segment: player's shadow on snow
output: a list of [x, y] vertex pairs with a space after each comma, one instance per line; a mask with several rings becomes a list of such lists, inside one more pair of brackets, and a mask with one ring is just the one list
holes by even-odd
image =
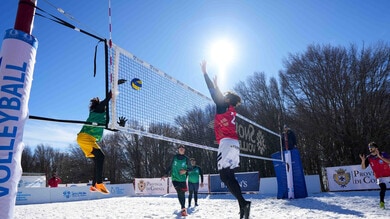
[[[289, 200], [283, 204], [286, 205], [290, 205], [305, 209], [323, 211], [336, 212], [340, 214], [349, 215], [353, 215], [359, 217], [364, 217], [364, 213], [359, 211], [354, 210], [346, 209], [341, 206], [336, 205], [328, 202], [323, 202], [316, 199], [313, 199], [309, 197], [306, 198]], [[274, 196], [270, 197], [266, 195], [254, 194], [248, 194], [250, 195], [245, 195], [245, 198], [252, 199], [260, 199], [258, 200], [272, 198], [273, 200]], [[210, 199], [232, 199], [232, 195], [212, 195], [210, 196], [206, 196]], [[326, 196], [334, 196], [330, 194]], [[285, 199], [277, 199], [280, 200], [287, 200]]]
[[284, 204], [289, 205], [295, 206], [301, 208], [313, 210], [327, 211], [332, 212], [336, 212], [340, 214], [349, 215], [353, 215], [359, 217], [364, 217], [364, 213], [354, 210], [346, 209], [340, 206], [331, 204], [329, 203], [320, 201], [315, 199], [311, 199], [308, 203], [308, 201], [302, 202], [298, 200], [300, 199], [292, 199], [294, 200], [289, 200], [291, 201]]

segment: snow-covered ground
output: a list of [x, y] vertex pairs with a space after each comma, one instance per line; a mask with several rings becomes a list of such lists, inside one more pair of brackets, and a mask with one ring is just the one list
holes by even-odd
[[[363, 191], [359, 192], [342, 192], [311, 194], [308, 198], [287, 200], [283, 199], [276, 199], [276, 196], [256, 195], [252, 194], [244, 196], [252, 202], [251, 213], [250, 218], [254, 219], [259, 218], [283, 218], [287, 219], [300, 218], [369, 218], [381, 219], [390, 218], [390, 200], [387, 205], [388, 209], [383, 210], [379, 208], [379, 191]], [[35, 219], [52, 218], [61, 219], [102, 218], [106, 219], [139, 218], [181, 218], [178, 214], [180, 207], [179, 203], [175, 195], [169, 195], [158, 197], [124, 197], [72, 202], [43, 204], [19, 205], [15, 207], [14, 219]], [[216, 218], [239, 219], [239, 211], [237, 201], [230, 195], [207, 195], [201, 194], [199, 200], [199, 206], [195, 209], [190, 207], [188, 211], [191, 214], [185, 218], [203, 218], [212, 219]], [[388, 196], [385, 201], [390, 199]]]

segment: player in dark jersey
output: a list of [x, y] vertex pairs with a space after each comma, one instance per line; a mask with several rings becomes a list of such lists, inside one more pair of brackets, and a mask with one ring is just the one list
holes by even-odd
[[217, 159], [218, 170], [220, 174], [220, 177], [231, 193], [235, 196], [238, 201], [240, 209], [240, 218], [249, 218], [250, 208], [251, 202], [244, 199], [241, 191], [241, 187], [235, 177], [235, 168], [239, 167], [239, 163], [240, 147], [236, 130], [235, 117], [236, 119], [236, 112], [235, 108], [241, 103], [241, 99], [237, 94], [230, 92], [223, 94], [218, 87], [216, 77], [213, 84], [207, 73], [207, 61], [201, 61], [201, 68], [208, 88], [212, 98], [216, 105], [216, 113], [214, 121], [214, 130], [216, 139], [219, 145]]

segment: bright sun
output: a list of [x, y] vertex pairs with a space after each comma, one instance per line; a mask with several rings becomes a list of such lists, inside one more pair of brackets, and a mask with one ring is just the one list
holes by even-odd
[[230, 40], [225, 38], [220, 38], [222, 39], [217, 40], [211, 44], [210, 51], [210, 56], [211, 62], [210, 64], [214, 65], [217, 69], [218, 80], [218, 84], [224, 86], [225, 82], [226, 83], [228, 68], [235, 60], [236, 52], [234, 43]]
[[216, 63], [219, 67], [226, 67], [234, 60], [235, 52], [234, 44], [229, 40], [227, 39], [219, 39], [214, 42], [211, 46], [210, 54], [212, 61]]

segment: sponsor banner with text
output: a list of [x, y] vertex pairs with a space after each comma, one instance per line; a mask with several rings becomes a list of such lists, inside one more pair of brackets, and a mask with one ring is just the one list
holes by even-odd
[[154, 178], [136, 178], [135, 181], [135, 193], [138, 195], [158, 195], [167, 194], [167, 187], [168, 179]]
[[[235, 174], [237, 181], [238, 181], [241, 188], [242, 192], [259, 192], [259, 173], [257, 172], [250, 172], [246, 173], [237, 173]], [[219, 174], [213, 174], [211, 175], [210, 176], [210, 192], [213, 193], [227, 193], [229, 192], [226, 186], [221, 180]]]
[[83, 186], [61, 187], [54, 188], [44, 187], [29, 187], [19, 188], [17, 192], [16, 205], [33, 204], [48, 203], [63, 202], [76, 201], [87, 200], [91, 200], [116, 197], [131, 196], [135, 195], [134, 190], [133, 184], [106, 184], [106, 188], [111, 192], [108, 194], [103, 194], [99, 192], [90, 192], [89, 186]]
[[[377, 181], [372, 170], [370, 166], [365, 169], [361, 169], [361, 165], [353, 165], [349, 166], [326, 167], [327, 176], [329, 187], [329, 191], [340, 191], [359, 190], [378, 189]], [[390, 185], [390, 176], [389, 179], [386, 183], [389, 188]]]

